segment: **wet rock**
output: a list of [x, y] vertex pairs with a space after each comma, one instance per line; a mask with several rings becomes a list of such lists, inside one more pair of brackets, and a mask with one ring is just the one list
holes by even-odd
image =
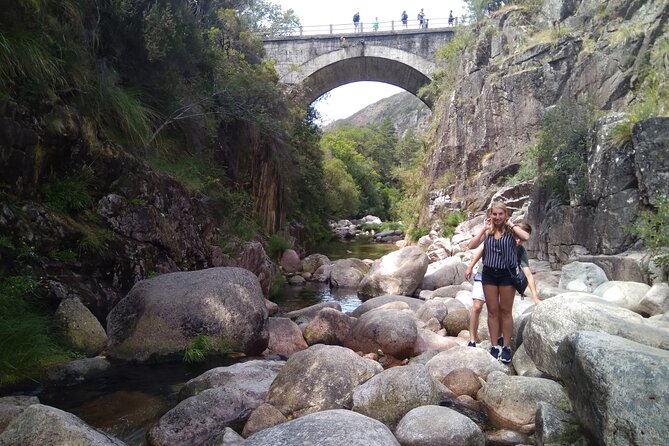
[[49, 367], [45, 371], [48, 380], [54, 384], [69, 386], [79, 384], [87, 380], [100, 376], [110, 368], [111, 364], [103, 357], [97, 357], [77, 360]]

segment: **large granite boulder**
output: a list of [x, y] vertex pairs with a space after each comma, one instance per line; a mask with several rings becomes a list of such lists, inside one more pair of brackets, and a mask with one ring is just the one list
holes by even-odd
[[419, 286], [423, 290], [434, 290], [451, 285], [459, 285], [466, 281], [465, 276], [467, 265], [457, 257], [449, 257], [444, 260], [430, 264]]
[[562, 361], [557, 354], [560, 345], [570, 333], [581, 330], [598, 331], [617, 335], [650, 346], [669, 350], [669, 328], [656, 327], [636, 313], [610, 304], [591, 294], [583, 293], [569, 292], [544, 301], [535, 308], [524, 330], [523, 343], [528, 354], [539, 370], [555, 377], [559, 376]]
[[93, 428], [74, 415], [56, 408], [40, 404], [33, 404], [22, 411], [6, 428], [0, 435], [0, 445], [5, 446], [19, 445], [24, 446], [51, 446], [74, 445], [99, 446], [125, 446], [125, 443], [110, 435]]
[[480, 428], [469, 418], [450, 408], [433, 405], [426, 405], [416, 408], [407, 413], [400, 421], [395, 431], [397, 438], [402, 446], [427, 446], [448, 445], [471, 446], [484, 446], [486, 442], [486, 436]]
[[566, 411], [570, 410], [570, 403], [564, 388], [556, 382], [548, 379], [518, 376], [508, 376], [498, 371], [490, 375], [486, 383], [479, 392], [478, 399], [482, 401], [486, 412], [492, 422], [499, 427], [504, 427], [528, 434], [534, 433], [535, 428], [535, 419], [537, 402], [543, 401]]
[[579, 331], [568, 335], [558, 350], [559, 362], [559, 376], [565, 384], [575, 414], [580, 423], [597, 444], [636, 445], [666, 444], [669, 430], [669, 352], [613, 335], [589, 331]]
[[303, 417], [265, 429], [247, 438], [243, 446], [293, 446], [297, 444], [325, 446], [340, 446], [344, 445], [357, 446], [400, 446], [390, 430], [381, 422], [349, 410], [326, 410], [321, 412], [309, 414]]
[[482, 348], [474, 348], [463, 346], [457, 346], [437, 354], [426, 363], [426, 367], [432, 377], [441, 382], [453, 371], [457, 369], [464, 368], [471, 370], [479, 377], [486, 379], [489, 374], [494, 371], [504, 372], [505, 368], [501, 363], [491, 356], [489, 352]]
[[286, 249], [282, 254], [279, 262], [281, 267], [285, 272], [289, 274], [293, 274], [299, 272], [302, 267], [302, 263], [298, 254], [295, 250], [291, 249]]
[[644, 283], [621, 281], [611, 281], [602, 283], [592, 293], [598, 296], [603, 300], [608, 302], [633, 311], [640, 305], [640, 303], [650, 289], [650, 286]]
[[330, 274], [330, 286], [333, 287], [354, 288], [358, 287], [360, 283], [369, 269], [369, 266], [361, 260], [353, 258], [348, 259], [343, 259], [333, 262]]
[[79, 299], [73, 298], [62, 300], [54, 316], [56, 323], [60, 330], [66, 343], [76, 350], [82, 352], [88, 356], [94, 356], [103, 351], [107, 343], [107, 335], [104, 329], [98, 320]]
[[267, 347], [269, 336], [267, 325], [268, 313], [258, 279], [254, 274], [245, 269], [233, 267], [221, 267], [197, 271], [166, 274], [137, 283], [109, 314], [107, 324], [109, 340], [108, 351], [110, 356], [121, 359], [141, 361], [164, 360], [181, 356], [186, 348], [201, 334], [220, 341], [215, 343], [220, 351], [228, 350], [245, 352], [250, 355], [259, 354]]
[[312, 254], [302, 259], [302, 271], [306, 273], [314, 273], [320, 266], [330, 264], [332, 263], [328, 257], [324, 255], [320, 254]]
[[411, 357], [417, 337], [417, 328], [413, 317], [410, 312], [378, 308], [361, 315], [352, 325], [350, 334], [344, 345], [352, 350], [367, 353], [376, 353], [379, 349], [385, 354], [401, 359]]
[[13, 396], [0, 397], [0, 433], [2, 433], [10, 422], [24, 411], [28, 407], [34, 404], [39, 404], [39, 400], [36, 396], [19, 395]]
[[355, 319], [333, 308], [323, 308], [305, 327], [303, 331], [304, 338], [308, 345], [313, 345], [319, 343], [333, 345], [343, 345], [345, 341], [348, 337], [353, 323]]
[[210, 370], [186, 383], [179, 395], [183, 400], [176, 406], [168, 411], [148, 432], [148, 438], [151, 445], [157, 446], [181, 444], [203, 444], [223, 434], [226, 426], [240, 430], [250, 413], [264, 402], [270, 386], [279, 371], [285, 363], [281, 361], [269, 361], [254, 360], [225, 367], [220, 367]]
[[308, 346], [303, 336], [299, 326], [289, 318], [285, 318], [271, 317], [268, 324], [270, 337], [269, 336], [268, 354], [277, 354], [289, 357], [296, 352], [306, 349]]
[[411, 296], [414, 292], [423, 278], [428, 267], [429, 261], [427, 256], [419, 247], [406, 247], [386, 255], [375, 261], [370, 269], [358, 286], [358, 294], [363, 298], [369, 298], [389, 294], [404, 295]]
[[280, 369], [285, 365], [285, 361], [261, 360], [251, 360], [224, 367], [216, 367], [186, 382], [179, 394], [180, 399], [184, 399], [198, 394], [208, 389], [221, 386], [225, 386], [228, 390], [253, 396], [257, 399], [264, 400], [270, 386]]
[[410, 297], [399, 295], [385, 295], [381, 296], [375, 297], [364, 302], [351, 312], [351, 316], [358, 317], [367, 312], [374, 309], [385, 305], [389, 303], [401, 302], [406, 303], [409, 308], [410, 309], [415, 312], [425, 303], [422, 300]]
[[571, 291], [589, 292], [590, 293], [596, 289], [600, 285], [608, 280], [603, 269], [593, 263], [572, 262], [562, 267], [562, 272], [559, 283], [559, 288]]
[[319, 411], [352, 407], [352, 391], [359, 385], [382, 371], [382, 366], [376, 362], [359, 356], [349, 349], [342, 347], [317, 344], [290, 357], [271, 385], [266, 401], [278, 409], [288, 418], [295, 418]]
[[439, 400], [438, 386], [427, 371], [424, 365], [417, 364], [391, 368], [376, 375], [356, 388], [353, 393], [353, 410], [385, 423], [389, 428], [394, 429], [401, 418], [409, 411], [420, 406], [438, 404]]
[[187, 444], [194, 445], [201, 445], [224, 433], [225, 428], [241, 429], [249, 415], [252, 411], [263, 403], [264, 394], [248, 394], [238, 389], [229, 389], [225, 386], [217, 386], [203, 391], [182, 401], [163, 415], [147, 434], [148, 443], [153, 446], [166, 446]]

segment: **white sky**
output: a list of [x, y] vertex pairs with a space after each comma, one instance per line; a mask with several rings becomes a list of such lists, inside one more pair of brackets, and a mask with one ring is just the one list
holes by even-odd
[[[355, 12], [359, 12], [363, 23], [367, 24], [373, 22], [377, 16], [380, 22], [388, 22], [392, 20], [399, 22], [402, 11], [406, 9], [410, 22], [414, 20], [422, 7], [426, 17], [432, 19], [446, 19], [452, 9], [454, 17], [460, 17], [466, 12], [466, 7], [461, 0], [442, 1], [434, 0], [414, 2], [395, 0], [332, 0], [328, 1], [316, 0], [270, 0], [274, 3], [281, 5], [283, 10], [293, 9], [304, 27], [319, 25], [338, 24], [352, 24], [352, 17]], [[316, 108], [321, 115], [322, 123], [326, 124], [332, 121], [348, 117], [363, 108], [379, 100], [393, 95], [404, 90], [393, 85], [376, 82], [356, 82], [336, 88], [315, 103]]]

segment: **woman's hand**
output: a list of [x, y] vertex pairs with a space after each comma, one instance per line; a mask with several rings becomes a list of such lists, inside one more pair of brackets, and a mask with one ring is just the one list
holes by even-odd
[[486, 218], [484, 222], [484, 227], [486, 231], [494, 229], [493, 228], [493, 223], [492, 218]]
[[465, 275], [466, 280], [468, 280], [468, 282], [471, 278], [473, 269], [472, 266], [468, 266], [466, 270]]

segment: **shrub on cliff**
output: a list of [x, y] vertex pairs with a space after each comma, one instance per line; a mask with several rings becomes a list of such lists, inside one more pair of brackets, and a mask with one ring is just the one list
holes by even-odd
[[550, 190], [554, 197], [565, 203], [578, 199], [585, 189], [587, 178], [587, 156], [589, 148], [588, 133], [594, 121], [595, 115], [594, 110], [591, 104], [568, 101], [562, 101], [547, 110], [543, 118], [536, 149], [537, 167], [539, 181]]

